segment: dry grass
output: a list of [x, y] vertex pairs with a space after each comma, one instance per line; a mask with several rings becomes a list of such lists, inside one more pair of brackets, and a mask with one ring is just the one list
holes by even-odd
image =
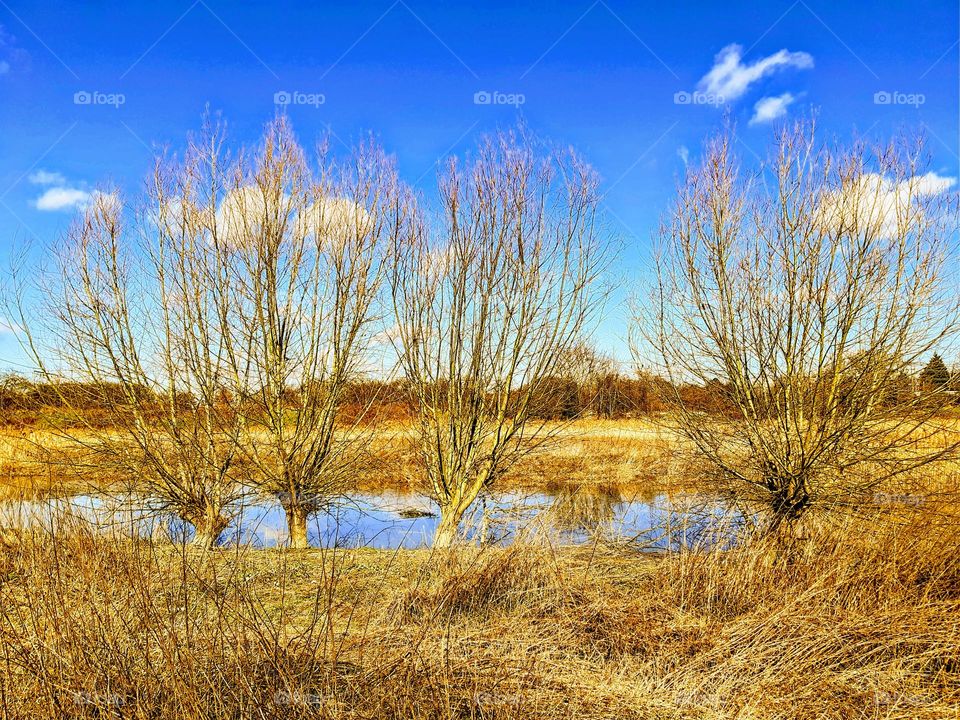
[[[662, 493], [703, 490], [697, 471], [692, 469], [689, 452], [681, 452], [686, 446], [674, 433], [650, 419], [608, 420], [583, 419], [572, 423], [548, 427], [549, 441], [536, 453], [524, 458], [501, 479], [499, 487], [504, 490], [552, 490], [564, 488], [618, 488], [621, 492], [649, 497]], [[0, 497], [73, 493], [106, 488], [118, 482], [96, 464], [83, 461], [83, 452], [64, 439], [42, 430], [8, 430], [0, 430]], [[393, 422], [378, 426], [369, 445], [371, 450], [353, 475], [354, 491], [372, 493], [385, 491], [420, 492], [422, 471], [416, 462], [409, 423]], [[960, 420], [942, 418], [943, 426], [960, 432]]]
[[[696, 488], [676, 451], [678, 440], [648, 420], [583, 420], [557, 428], [548, 428], [553, 437], [541, 451], [524, 459], [501, 480], [503, 490], [537, 490], [558, 487], [617, 487], [625, 491], [661, 492]], [[92, 488], [109, 488], [119, 481], [96, 464], [83, 462], [83, 452], [65, 439], [41, 430], [8, 430], [0, 431], [0, 492], [5, 496], [42, 495], [87, 492]], [[408, 424], [388, 423], [378, 427], [370, 445], [371, 453], [355, 472], [354, 489], [361, 492], [380, 492], [386, 490], [413, 492], [418, 490], [422, 473], [416, 462]]]
[[[104, 537], [74, 519], [53, 536], [40, 532], [0, 535], [0, 718], [10, 718], [778, 718], [957, 718], [960, 713], [960, 520], [957, 473], [915, 479], [925, 499], [919, 504], [890, 503], [806, 525], [791, 537], [745, 538], [733, 548], [649, 555], [611, 546], [553, 547], [547, 542], [449, 552], [352, 550], [294, 552], [236, 547], [212, 551]], [[507, 483], [523, 488], [642, 488], [641, 496], [693, 485], [675, 459], [677, 444], [644, 422], [591, 422], [566, 427], [555, 444], [513, 471]], [[402, 461], [404, 428], [384, 429], [376, 456], [358, 484], [368, 490], [412, 486]], [[5, 448], [4, 478], [15, 495], [29, 485], [20, 474], [31, 458], [16, 442]], [[885, 498], [920, 492], [909, 483]]]
[[438, 554], [422, 551], [191, 551], [178, 547], [108, 540], [77, 528], [54, 539], [40, 535], [12, 540], [0, 554], [0, 717], [261, 718], [941, 718], [956, 717], [960, 701], [960, 544], [955, 525], [941, 526], [920, 516], [851, 518], [840, 525], [808, 527], [804, 538], [772, 538], [725, 551], [689, 552], [656, 557], [623, 551], [526, 545]]

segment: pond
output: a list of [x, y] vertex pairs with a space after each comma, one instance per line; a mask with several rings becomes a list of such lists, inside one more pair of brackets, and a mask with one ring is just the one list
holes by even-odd
[[[555, 492], [501, 493], [481, 498], [463, 523], [462, 532], [469, 542], [507, 544], [521, 536], [564, 544], [603, 542], [631, 543], [645, 549], [662, 550], [697, 544], [712, 544], [730, 536], [742, 522], [742, 515], [718, 501], [693, 493], [641, 497], [615, 491], [591, 492], [580, 489]], [[437, 505], [423, 496], [392, 493], [360, 494], [344, 498], [312, 517], [308, 525], [308, 543], [315, 547], [415, 548], [429, 546], [439, 519]], [[47, 500], [8, 500], [0, 502], [0, 528], [59, 530], [71, 522], [90, 525], [103, 532], [186, 541], [192, 536], [192, 527], [168, 513], [150, 510], [156, 503], [141, 497], [81, 495]], [[276, 502], [260, 499], [235, 506], [236, 516], [218, 540], [221, 545], [282, 546], [287, 539], [283, 510]]]

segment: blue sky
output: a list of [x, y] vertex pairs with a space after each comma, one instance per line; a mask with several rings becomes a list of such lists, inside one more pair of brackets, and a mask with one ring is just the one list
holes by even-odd
[[[806, 0], [760, 3], [630, 3], [622, 1], [430, 3], [414, 0], [321, 4], [208, 0], [138, 3], [0, 0], [0, 267], [7, 268], [10, 250], [29, 236], [49, 242], [67, 227], [74, 211], [98, 184], [113, 183], [134, 192], [148, 172], [153, 151], [158, 145], [181, 146], [187, 132], [198, 128], [205, 105], [224, 113], [235, 141], [253, 141], [282, 101], [305, 143], [327, 128], [346, 144], [372, 130], [397, 157], [404, 177], [429, 193], [439, 156], [467, 151], [481, 132], [523, 119], [539, 134], [577, 147], [602, 174], [610, 227], [624, 238], [619, 267], [629, 288], [618, 293], [598, 338], [599, 345], [624, 357], [625, 295], [645, 275], [653, 233], [687, 161], [695, 160], [705, 136], [719, 127], [725, 111], [737, 122], [744, 159], [762, 156], [776, 122], [817, 111], [822, 131], [845, 141], [857, 134], [881, 139], [903, 129], [927, 132], [934, 173], [954, 179], [958, 174], [960, 10], [956, 1], [875, 4]], [[0, 367], [16, 367], [20, 354], [0, 321]]]

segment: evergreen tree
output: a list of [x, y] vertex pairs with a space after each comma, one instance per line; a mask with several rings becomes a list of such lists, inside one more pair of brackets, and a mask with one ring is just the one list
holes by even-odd
[[945, 388], [949, 385], [951, 378], [951, 373], [942, 359], [938, 354], [934, 354], [932, 358], [920, 373], [920, 381], [927, 387], [938, 389]]

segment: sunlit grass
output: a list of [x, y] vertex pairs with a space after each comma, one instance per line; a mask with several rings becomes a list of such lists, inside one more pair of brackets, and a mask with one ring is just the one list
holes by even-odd
[[849, 519], [840, 525], [811, 524], [803, 538], [773, 538], [734, 549], [652, 556], [597, 547], [555, 549], [541, 544], [447, 552], [351, 550], [201, 550], [106, 539], [78, 528], [53, 539], [42, 534], [21, 538], [0, 551], [0, 637], [4, 711], [11, 717], [121, 717], [556, 718], [666, 717], [691, 718], [952, 717], [960, 702], [960, 547], [946, 526], [919, 515]]

